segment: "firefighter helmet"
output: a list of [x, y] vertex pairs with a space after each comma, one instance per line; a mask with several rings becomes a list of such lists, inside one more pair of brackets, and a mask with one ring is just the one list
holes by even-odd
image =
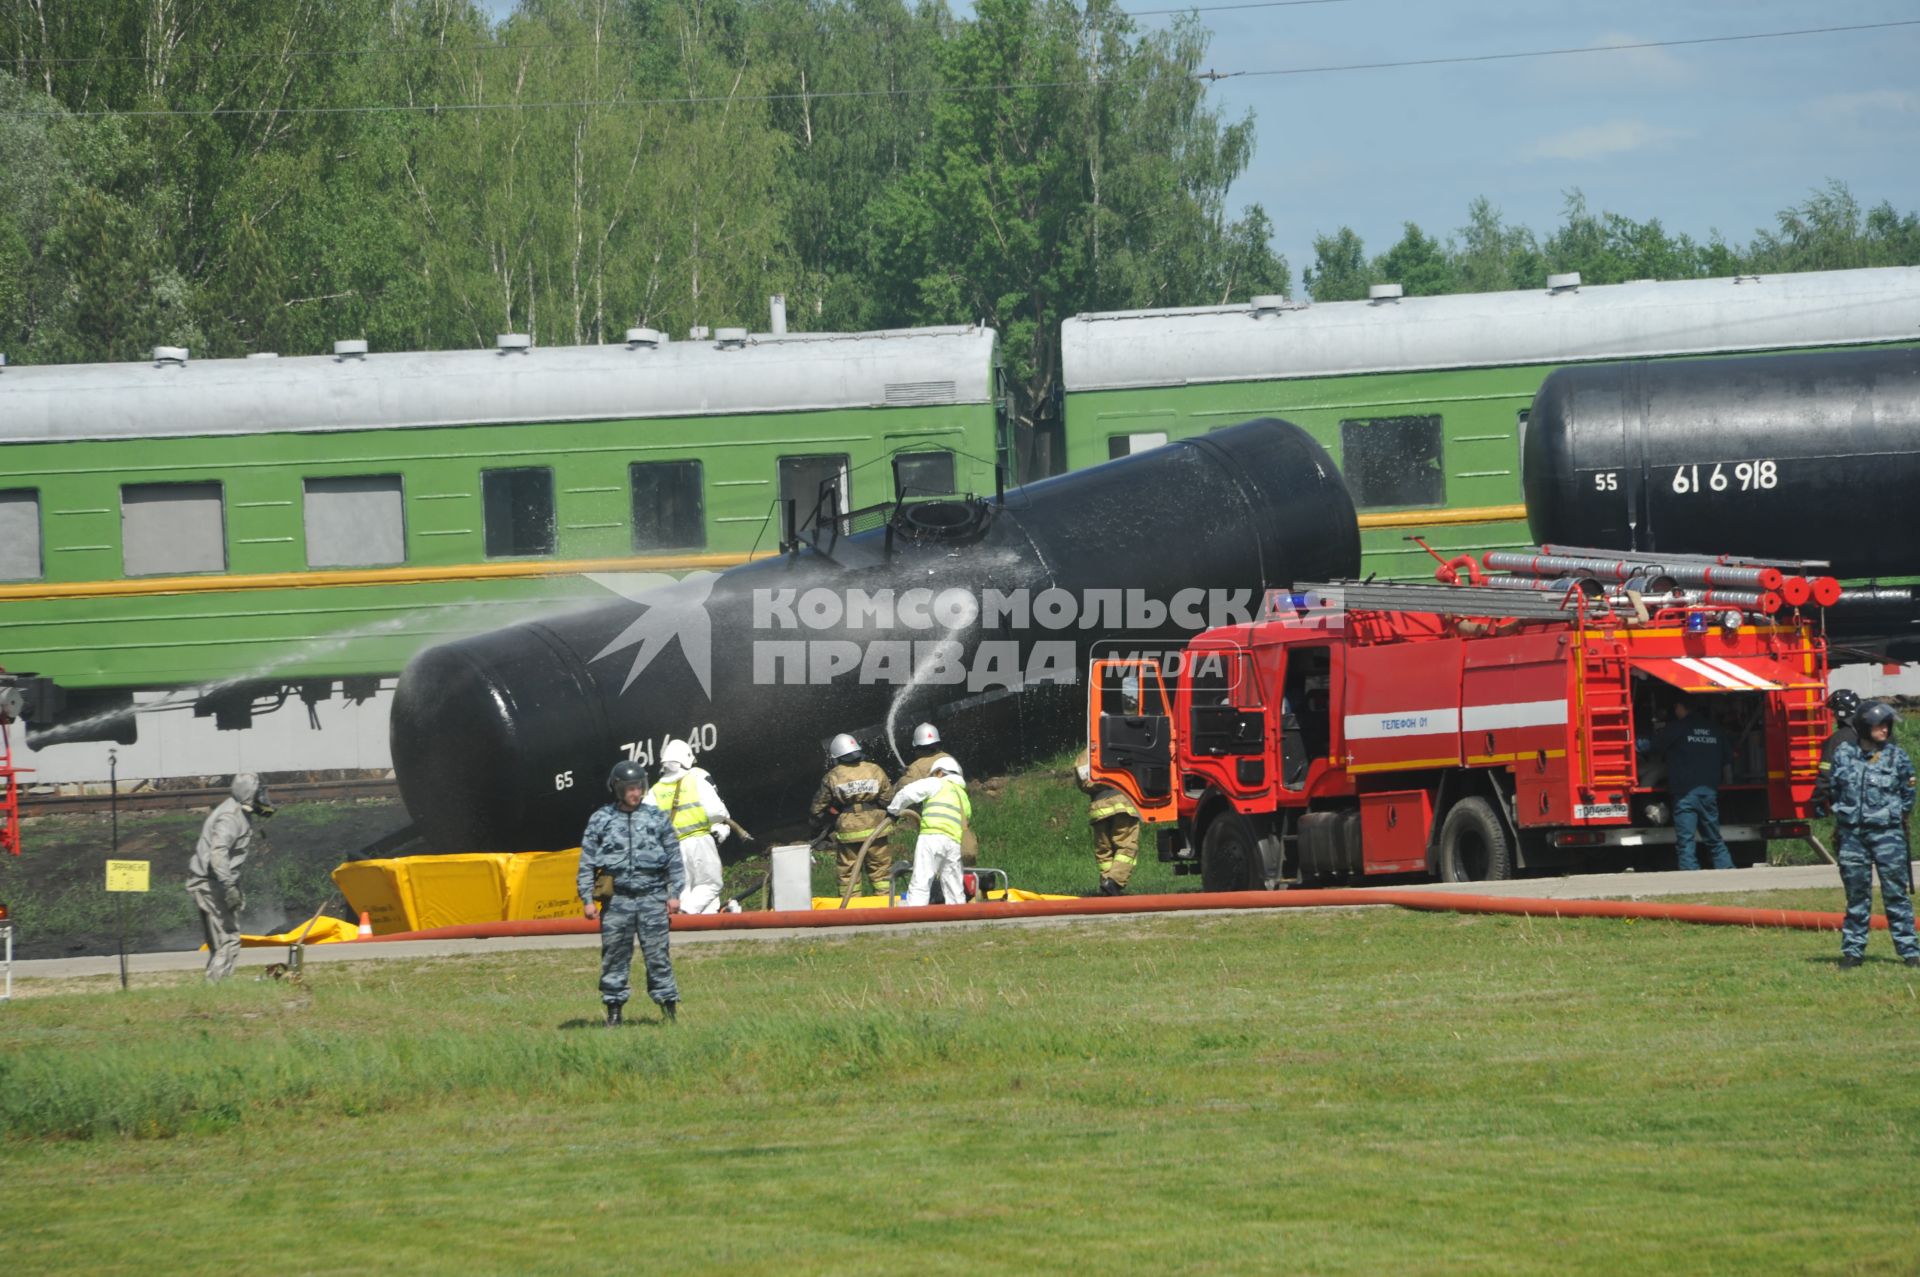
[[830, 743], [828, 749], [829, 757], [836, 762], [845, 763], [854, 763], [860, 761], [862, 756], [862, 747], [852, 734], [842, 733], [835, 736]]
[[607, 789], [617, 798], [622, 789], [629, 786], [646, 786], [646, 772], [643, 766], [635, 761], [623, 759], [612, 768], [607, 781]]
[[694, 753], [689, 743], [683, 740], [674, 739], [664, 743], [660, 753], [660, 760], [663, 770], [671, 771], [692, 769], [694, 762]]
[[1861, 700], [1859, 695], [1851, 689], [1842, 688], [1832, 692], [1826, 701], [1827, 708], [1835, 714], [1842, 717], [1850, 717], [1859, 711]]
[[963, 780], [961, 769], [958, 763], [950, 755], [942, 755], [931, 764], [930, 775], [946, 775], [958, 780]]
[[940, 733], [934, 725], [928, 722], [923, 722], [916, 726], [912, 735], [912, 746], [917, 749], [924, 749], [939, 745], [941, 741]]
[[1854, 717], [1854, 723], [1856, 730], [1862, 738], [1868, 737], [1874, 728], [1884, 725], [1889, 726], [1889, 740], [1897, 718], [1897, 713], [1891, 705], [1881, 701], [1868, 701], [1860, 706]]

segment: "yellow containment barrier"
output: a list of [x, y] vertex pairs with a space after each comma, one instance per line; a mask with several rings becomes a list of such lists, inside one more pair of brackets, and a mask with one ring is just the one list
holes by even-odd
[[[989, 891], [984, 898], [987, 902], [1068, 900], [1080, 898], [1072, 895], [1047, 894], [1031, 892], [1019, 889]], [[848, 901], [847, 908], [854, 909], [887, 908], [892, 904], [888, 896], [855, 896]], [[811, 907], [815, 910], [838, 910], [841, 906], [839, 897], [813, 897]]]
[[505, 856], [496, 854], [463, 854], [408, 858], [398, 871], [404, 880], [414, 930], [447, 926], [504, 920], [506, 913]]
[[356, 918], [362, 913], [367, 914], [375, 934], [392, 934], [412, 929], [404, 876], [395, 872], [392, 866], [405, 862], [390, 860], [367, 860], [346, 863], [336, 868], [331, 874]]
[[376, 936], [448, 926], [576, 916], [582, 909], [575, 888], [580, 851], [576, 848], [557, 852], [432, 855], [356, 861], [338, 866], [332, 874], [354, 916], [365, 911]]
[[576, 891], [580, 849], [561, 852], [520, 853], [510, 856], [506, 866], [507, 920], [523, 920], [576, 917], [582, 913], [582, 903]]
[[319, 944], [353, 941], [357, 936], [357, 923], [325, 915], [319, 915], [309, 924], [304, 922], [281, 934], [264, 936], [241, 935], [240, 942], [243, 947], [291, 946], [296, 943]]

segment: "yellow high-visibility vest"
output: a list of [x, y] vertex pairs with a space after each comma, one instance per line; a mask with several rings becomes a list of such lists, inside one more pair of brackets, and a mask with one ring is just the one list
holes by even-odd
[[965, 786], [947, 777], [938, 790], [924, 802], [921, 811], [920, 833], [945, 836], [957, 841], [961, 839], [971, 812], [970, 802]]
[[[692, 776], [684, 774], [671, 781], [663, 780], [655, 784], [650, 791], [651, 802], [669, 815], [677, 838], [682, 841], [709, 833], [711, 824], [699, 795], [699, 787]], [[690, 784], [691, 797], [682, 800]]]

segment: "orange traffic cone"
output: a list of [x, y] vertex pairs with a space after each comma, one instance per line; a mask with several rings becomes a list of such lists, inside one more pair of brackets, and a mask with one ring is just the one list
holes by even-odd
[[374, 935], [368, 911], [360, 911], [358, 934], [359, 938], [368, 938]]

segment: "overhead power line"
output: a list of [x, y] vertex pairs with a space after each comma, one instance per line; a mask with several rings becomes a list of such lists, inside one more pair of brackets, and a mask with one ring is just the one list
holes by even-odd
[[1465, 64], [1607, 52], [1616, 52], [1720, 44], [1920, 26], [1920, 18], [1865, 24], [1841, 25], [1790, 30], [1561, 48], [1527, 51], [1332, 65], [1232, 73], [1232, 78], [1283, 76]]
[[[410, 114], [701, 105], [750, 102], [823, 101], [842, 99], [895, 98], [1054, 89], [1078, 91], [1108, 86], [1133, 87], [1150, 82], [1091, 77], [1081, 79], [987, 84], [752, 94], [720, 94], [614, 99], [384, 104], [349, 106], [287, 106], [73, 111], [0, 111], [0, 116], [19, 118], [121, 118], [292, 115]], [[1226, 79], [1287, 77], [1429, 67], [1709, 45], [1919, 27], [1920, 19], [1800, 29], [1493, 53], [1321, 65], [1231, 72], [1204, 71], [1183, 78], [1209, 82]]]
[[[361, 57], [419, 57], [474, 54], [494, 55], [539, 52], [655, 48], [658, 42], [630, 40], [601, 40], [597, 41], [540, 41], [509, 43], [430, 44], [318, 49], [179, 49], [166, 54], [105, 54], [71, 57], [40, 57], [18, 51], [9, 61], [35, 67], [124, 63], [185, 62], [237, 59], [274, 60]], [[1239, 3], [1203, 4], [1158, 9], [1115, 9], [1116, 14], [1128, 17], [1145, 17], [1210, 12], [1305, 7], [1350, 3], [1354, 0], [1249, 0]]]

